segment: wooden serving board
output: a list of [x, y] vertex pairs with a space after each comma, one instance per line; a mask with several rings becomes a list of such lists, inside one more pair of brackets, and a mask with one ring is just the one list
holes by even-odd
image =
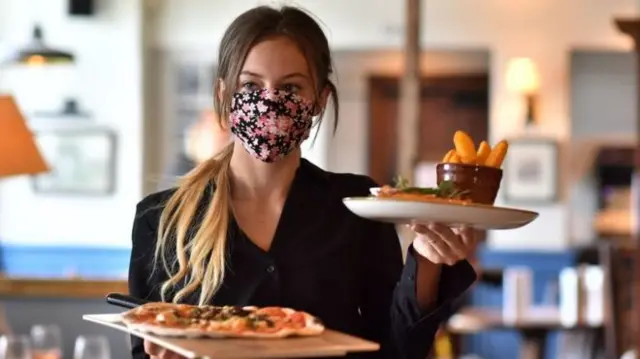
[[96, 314], [92, 315], [84, 315], [82, 319], [119, 330], [142, 338], [190, 359], [246, 359], [269, 358], [300, 358], [323, 357], [337, 357], [344, 356], [350, 352], [366, 352], [379, 350], [379, 344], [335, 331], [327, 330], [321, 335], [310, 337], [295, 337], [280, 339], [238, 339], [234, 338], [216, 339], [195, 339], [163, 337], [132, 330], [122, 323], [118, 314]]

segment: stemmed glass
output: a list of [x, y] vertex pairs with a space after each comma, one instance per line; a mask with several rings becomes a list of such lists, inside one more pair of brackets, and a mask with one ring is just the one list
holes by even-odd
[[34, 325], [31, 330], [31, 341], [32, 345], [33, 359], [62, 359], [62, 340], [60, 328], [55, 325]]
[[74, 359], [110, 359], [110, 351], [107, 337], [97, 335], [95, 336], [80, 336], [76, 339], [74, 351]]
[[0, 359], [32, 359], [32, 353], [30, 344], [28, 336], [2, 336], [0, 339]]

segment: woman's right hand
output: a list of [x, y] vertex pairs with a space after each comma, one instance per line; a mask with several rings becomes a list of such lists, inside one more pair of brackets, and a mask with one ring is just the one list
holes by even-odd
[[185, 357], [170, 351], [151, 342], [147, 340], [144, 340], [144, 349], [147, 354], [153, 359], [185, 359]]

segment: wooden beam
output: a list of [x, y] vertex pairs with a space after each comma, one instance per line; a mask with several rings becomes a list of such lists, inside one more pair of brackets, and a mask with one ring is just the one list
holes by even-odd
[[401, 85], [400, 98], [399, 121], [397, 121], [397, 129], [398, 143], [396, 163], [397, 174], [413, 181], [413, 174], [417, 159], [418, 141], [420, 118], [420, 56], [421, 48], [420, 44], [421, 0], [406, 0], [406, 13], [405, 44], [404, 51], [405, 59], [404, 74]]
[[[625, 19], [615, 19], [615, 25], [619, 31], [629, 36], [633, 39], [636, 58], [636, 83], [640, 87], [640, 18], [629, 18]], [[636, 218], [632, 232], [634, 239], [634, 272], [633, 285], [635, 289], [634, 293], [633, 306], [635, 313], [636, 326], [640, 321], [640, 235], [638, 225], [640, 221]], [[632, 211], [633, 213], [635, 208], [635, 215], [639, 216], [640, 202], [640, 148], [636, 147], [635, 160], [635, 168], [632, 180], [632, 196], [631, 201]], [[636, 351], [640, 350], [639, 344], [640, 342], [640, 331], [636, 331], [635, 347]], [[635, 120], [639, 130], [640, 128], [640, 111], [637, 111], [637, 116]], [[640, 91], [636, 89], [636, 103], [640, 103]]]

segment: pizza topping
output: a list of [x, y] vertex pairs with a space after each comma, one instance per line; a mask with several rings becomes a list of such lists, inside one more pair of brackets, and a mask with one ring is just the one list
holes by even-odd
[[203, 308], [202, 307], [199, 317], [200, 318], [208, 320], [212, 319], [216, 319], [221, 310], [219, 307], [208, 306]]
[[[124, 313], [123, 320], [128, 325], [142, 325], [141, 329], [157, 333], [162, 333], [162, 328], [180, 329], [189, 330], [190, 335], [200, 332], [204, 335], [211, 334], [227, 336], [276, 336], [280, 337], [295, 334], [304, 329], [304, 335], [319, 334], [324, 330], [324, 326], [319, 322], [314, 322], [315, 318], [306, 313], [286, 308], [274, 307], [259, 308], [255, 307], [225, 306], [221, 307], [213, 306], [203, 306], [160, 304], [155, 303], [141, 306]], [[310, 333], [308, 326], [313, 328]]]
[[379, 198], [387, 198], [411, 200], [440, 200], [450, 202], [468, 202], [467, 197], [467, 191], [461, 191], [457, 190], [452, 182], [448, 181], [443, 181], [436, 188], [426, 187], [416, 187], [410, 186], [407, 180], [399, 176], [396, 180], [396, 185], [392, 187], [387, 185], [381, 187], [375, 196]]
[[252, 312], [253, 311], [245, 310], [244, 308], [237, 306], [231, 306], [233, 307], [228, 307], [227, 306], [229, 315], [233, 316], [244, 317], [249, 316]]
[[170, 311], [166, 312], [159, 313], [156, 317], [156, 320], [159, 322], [164, 323], [170, 326], [172, 326], [180, 323], [180, 318], [174, 312]]

